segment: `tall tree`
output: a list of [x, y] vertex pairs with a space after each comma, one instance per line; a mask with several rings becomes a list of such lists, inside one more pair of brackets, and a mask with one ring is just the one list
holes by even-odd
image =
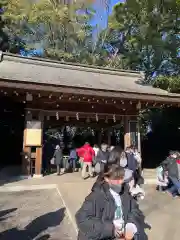
[[5, 32], [4, 30], [5, 24], [4, 17], [3, 15], [6, 7], [8, 3], [8, 1], [6, 0], [0, 0], [0, 50], [5, 51], [8, 49], [8, 36]]
[[160, 72], [165, 63], [168, 67], [171, 63], [173, 66], [173, 71], [177, 69], [177, 49], [179, 45], [179, 39], [177, 36], [180, 31], [179, 16], [180, 18], [179, 6], [175, 0], [135, 0], [127, 0], [123, 3], [119, 3], [115, 5], [113, 14], [110, 18], [109, 26], [111, 30], [109, 38], [113, 38], [110, 42], [112, 46], [118, 49], [118, 54], [122, 54], [123, 57], [128, 68], [145, 71], [146, 79], [149, 80], [154, 72]]
[[88, 55], [88, 50], [92, 41], [92, 28], [89, 24], [89, 22], [95, 13], [91, 6], [91, 1], [84, 3], [79, 1], [68, 4], [61, 3], [57, 0], [41, 0], [36, 2], [32, 2], [27, 0], [10, 0], [5, 15], [6, 19], [11, 22], [11, 30], [18, 36], [25, 41], [28, 48], [32, 48], [39, 43], [39, 46], [45, 50], [45, 56], [57, 59], [61, 59], [67, 61], [81, 61], [81, 58]]

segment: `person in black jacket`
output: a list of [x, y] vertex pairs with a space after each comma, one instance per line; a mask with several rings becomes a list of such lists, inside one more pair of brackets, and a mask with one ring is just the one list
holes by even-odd
[[[97, 170], [97, 173], [101, 172], [104, 170], [104, 166], [107, 162], [109, 157], [109, 153], [107, 144], [103, 143], [102, 142], [101, 147], [97, 153], [97, 156], [95, 158], [95, 164], [99, 164], [99, 172]], [[96, 171], [96, 167], [95, 165], [95, 169]]]
[[128, 147], [126, 148], [127, 162], [128, 168], [134, 172], [135, 173], [137, 169], [138, 165], [137, 161], [134, 155], [133, 148], [131, 145], [130, 147]]
[[56, 145], [55, 151], [54, 154], [55, 163], [57, 167], [57, 175], [60, 175], [62, 162], [63, 160], [63, 156], [62, 151], [59, 145]]
[[78, 236], [78, 240], [103, 240], [124, 239], [128, 240], [135, 239], [142, 240], [147, 239], [145, 234], [143, 230], [144, 222], [144, 217], [141, 211], [140, 211], [136, 202], [129, 193], [129, 191], [124, 184], [124, 170], [121, 166], [113, 164], [109, 165], [107, 164], [104, 171], [93, 186], [92, 191], [86, 198], [82, 206], [76, 214], [76, 221], [79, 231]]
[[179, 196], [180, 194], [180, 159], [179, 154], [180, 153], [171, 151], [169, 157], [167, 157], [162, 163], [163, 168], [164, 166], [165, 171], [169, 172], [168, 173], [168, 178], [169, 178], [172, 185], [170, 189], [167, 190], [173, 195], [171, 196], [176, 197], [178, 193]]

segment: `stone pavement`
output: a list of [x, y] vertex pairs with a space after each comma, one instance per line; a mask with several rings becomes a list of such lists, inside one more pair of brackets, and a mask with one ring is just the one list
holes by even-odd
[[0, 201], [0, 240], [10, 240], [14, 239], [25, 240], [34, 239], [43, 240], [48, 239], [59, 240], [57, 239], [71, 240], [75, 239], [76, 234], [68, 217], [64, 206], [58, 195], [57, 191], [51, 189], [51, 190], [20, 191], [18, 192], [8, 192], [1, 194]]
[[[74, 215], [81, 205], [87, 195], [90, 191], [91, 187], [93, 184], [94, 180], [90, 179], [84, 181], [80, 177], [80, 173], [76, 173], [72, 174], [65, 174], [60, 176], [52, 175], [39, 179], [35, 179], [23, 180], [13, 183], [14, 182], [3, 185], [0, 189], [0, 192], [5, 191], [19, 191], [25, 189], [33, 190], [36, 189], [51, 189], [51, 191], [58, 192], [59, 196], [62, 201], [63, 202], [59, 201], [59, 208], [63, 203], [70, 220], [72, 221], [72, 226], [76, 227], [75, 224]], [[164, 193], [159, 193], [155, 191], [155, 185], [145, 185], [146, 196], [144, 200], [140, 202], [140, 207], [144, 213], [146, 217], [146, 222], [150, 229], [146, 231], [149, 240], [159, 239], [157, 240], [166, 240], [170, 238], [173, 240], [178, 240], [180, 235], [179, 221], [180, 211], [179, 205], [180, 199], [173, 199], [168, 195]], [[50, 198], [54, 198], [53, 193]]]

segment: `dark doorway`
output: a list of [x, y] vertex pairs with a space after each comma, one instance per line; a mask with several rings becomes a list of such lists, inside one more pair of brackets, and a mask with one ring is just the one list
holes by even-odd
[[13, 101], [11, 98], [7, 97], [1, 97], [0, 100], [0, 168], [2, 168], [11, 165], [21, 165], [21, 155], [23, 143], [24, 118], [24, 104]]

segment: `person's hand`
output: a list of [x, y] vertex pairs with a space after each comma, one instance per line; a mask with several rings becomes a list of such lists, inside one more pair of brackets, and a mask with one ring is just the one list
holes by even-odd
[[122, 232], [119, 228], [115, 227], [114, 232], [115, 237], [118, 239], [124, 239], [123, 236]]
[[132, 240], [134, 236], [134, 234], [132, 232], [128, 231], [126, 231], [125, 234], [125, 239], [128, 240]]

